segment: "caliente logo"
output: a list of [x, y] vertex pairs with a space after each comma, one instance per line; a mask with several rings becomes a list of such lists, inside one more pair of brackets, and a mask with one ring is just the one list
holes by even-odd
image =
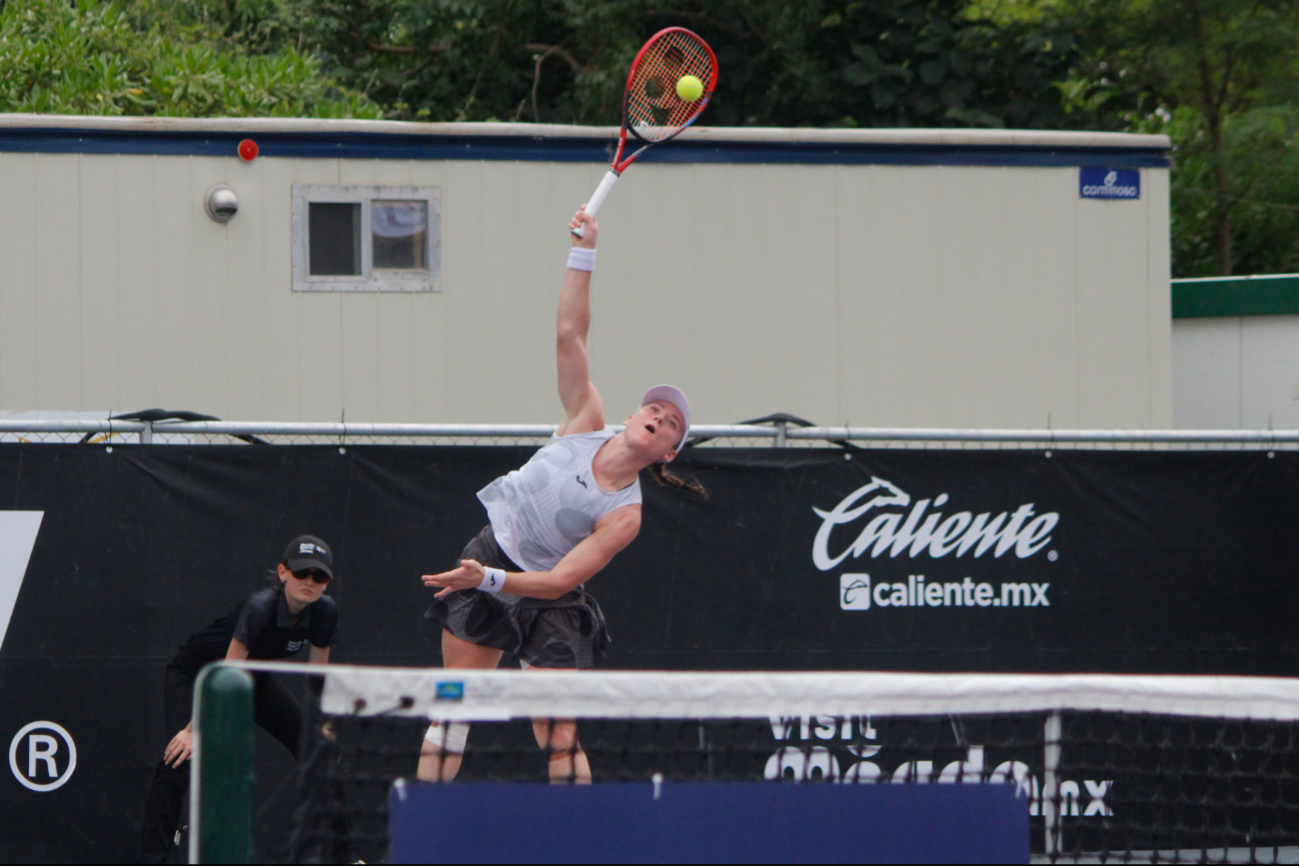
[[[869, 483], [852, 492], [831, 510], [812, 509], [822, 521], [813, 543], [813, 563], [822, 571], [831, 570], [849, 557], [858, 558], [863, 556], [896, 558], [904, 554], [912, 558], [926, 555], [934, 559], [971, 557], [977, 559], [990, 552], [996, 559], [1012, 551], [1019, 560], [1030, 557], [1047, 547], [1060, 518], [1056, 511], [1037, 514], [1033, 503], [1020, 505], [1017, 509], [1000, 513], [961, 511], [946, 515], [938, 509], [950, 502], [947, 493], [913, 502], [912, 497], [896, 485], [876, 476]], [[852, 544], [833, 552], [835, 529], [866, 520]]]

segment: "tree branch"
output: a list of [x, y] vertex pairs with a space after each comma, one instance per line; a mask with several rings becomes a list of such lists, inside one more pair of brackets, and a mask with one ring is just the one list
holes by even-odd
[[[413, 55], [418, 52], [415, 48], [410, 46], [390, 46], [371, 43], [366, 43], [365, 47], [367, 51], [384, 53], [405, 54]], [[447, 43], [440, 43], [428, 46], [428, 53], [435, 54], [449, 50], [451, 46]]]
[[1234, 67], [1235, 54], [1231, 48], [1226, 48], [1225, 53], [1223, 71], [1219, 89], [1215, 108], [1220, 111], [1223, 106], [1226, 102], [1228, 91]]
[[501, 37], [506, 25], [514, 0], [509, 0], [502, 13], [500, 21], [496, 29], [491, 47], [476, 77], [473, 85], [464, 105], [456, 117], [457, 122], [465, 120], [469, 111], [476, 99], [476, 95], [489, 64], [493, 61], [498, 49]]
[[559, 45], [550, 45], [534, 43], [529, 43], [524, 46], [527, 50], [535, 52], [544, 52], [543, 57], [548, 56], [553, 53], [566, 61], [575, 73], [580, 72], [582, 67], [580, 63], [569, 53]]
[[528, 50], [541, 51], [536, 57], [531, 95], [532, 106], [535, 123], [540, 123], [538, 99], [538, 92], [542, 65], [546, 59], [552, 55], [558, 56], [567, 62], [575, 74], [580, 73], [581, 65], [568, 52], [558, 45], [549, 45], [530, 43], [525, 45]]
[[541, 70], [543, 64], [546, 58], [558, 50], [558, 46], [551, 46], [542, 53], [537, 55], [534, 68], [534, 74], [531, 92], [531, 97], [534, 119], [534, 123], [540, 123], [538, 100], [538, 92]]

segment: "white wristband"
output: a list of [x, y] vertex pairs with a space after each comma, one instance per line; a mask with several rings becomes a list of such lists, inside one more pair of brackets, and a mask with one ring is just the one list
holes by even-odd
[[505, 582], [506, 574], [504, 570], [497, 568], [484, 566], [484, 577], [478, 589], [484, 592], [495, 594], [500, 592], [503, 588]]
[[571, 269], [589, 272], [593, 271], [595, 265], [596, 255], [596, 250], [577, 247], [572, 247], [569, 256], [567, 263], [567, 267]]

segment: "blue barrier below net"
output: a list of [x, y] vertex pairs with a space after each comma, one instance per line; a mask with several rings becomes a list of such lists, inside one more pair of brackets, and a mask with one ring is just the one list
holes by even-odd
[[391, 863], [606, 863], [768, 863], [791, 862], [860, 863], [1027, 863], [1029, 859], [1028, 807], [1012, 785], [775, 785], [756, 783], [630, 783], [575, 786], [526, 783], [397, 785], [390, 797]]

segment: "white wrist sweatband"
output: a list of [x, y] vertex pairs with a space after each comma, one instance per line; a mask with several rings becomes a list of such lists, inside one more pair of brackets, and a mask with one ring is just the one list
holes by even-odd
[[505, 584], [506, 572], [502, 569], [491, 567], [484, 567], [484, 577], [478, 589], [484, 592], [491, 593], [499, 593]]
[[593, 271], [595, 265], [596, 255], [596, 250], [577, 247], [573, 247], [570, 251], [567, 267], [571, 269], [589, 272]]

